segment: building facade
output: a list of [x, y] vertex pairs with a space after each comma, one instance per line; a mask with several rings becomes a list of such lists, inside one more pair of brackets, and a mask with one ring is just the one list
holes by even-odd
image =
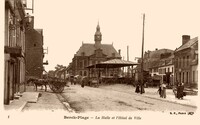
[[166, 83], [167, 85], [172, 86], [174, 85], [174, 54], [172, 53], [168, 53], [166, 54], [161, 54], [161, 59], [159, 63], [158, 74], [160, 77], [161, 75], [161, 81], [162, 83]]
[[[88, 43], [82, 43], [82, 45], [78, 51], [77, 51], [72, 60], [71, 66], [70, 70], [72, 71], [72, 75], [90, 76], [91, 77], [96, 76], [94, 69], [93, 68], [90, 72], [86, 67], [90, 65], [96, 64], [101, 62], [106, 61], [110, 59], [121, 59], [121, 57], [119, 53], [117, 52], [112, 44], [103, 44], [101, 43], [102, 39], [102, 35], [100, 31], [100, 28], [99, 23], [96, 28], [96, 33], [95, 31], [94, 39], [95, 43], [94, 44]], [[113, 72], [109, 71], [109, 76], [113, 76], [114, 74], [114, 70]], [[106, 72], [104, 71], [102, 71], [100, 75], [103, 76], [104, 76]], [[104, 69], [99, 69], [102, 70]]]
[[180, 83], [181, 82], [185, 83], [185, 85], [193, 88], [197, 88], [198, 82], [198, 37], [196, 37], [192, 39], [191, 40], [189, 35], [183, 35], [182, 38], [182, 45], [178, 48], [175, 51], [175, 81]]
[[159, 71], [158, 70], [160, 66], [161, 60], [163, 57], [161, 56], [166, 55], [173, 53], [173, 50], [167, 49], [156, 49], [153, 51], [149, 51], [145, 52], [144, 57], [144, 66], [143, 66], [145, 71], [149, 71], [149, 72], [153, 78], [154, 75], [159, 75]]
[[[143, 60], [143, 69], [144, 81], [150, 82], [152, 80], [153, 83], [151, 84], [155, 85], [159, 84], [161, 82], [165, 82], [168, 84], [172, 85], [174, 82], [174, 67], [173, 58], [174, 60], [173, 50], [167, 49], [156, 49], [153, 51], [149, 51], [149, 50], [145, 52]], [[140, 81], [141, 73], [141, 59], [140, 57], [138, 61], [139, 65], [134, 69], [134, 77], [136, 82], [139, 81]]]
[[9, 104], [11, 99], [12, 101], [17, 93], [25, 91], [25, 30], [26, 16], [24, 7], [27, 6], [20, 0], [5, 0], [5, 32], [4, 53], [4, 104]]
[[26, 52], [26, 57], [25, 55], [26, 63], [26, 79], [27, 79], [31, 77], [42, 78], [43, 73], [44, 69], [43, 64], [44, 53], [43, 46], [43, 30], [41, 29], [34, 29], [34, 17], [32, 16], [30, 16], [30, 22], [26, 29], [26, 48], [25, 46]]

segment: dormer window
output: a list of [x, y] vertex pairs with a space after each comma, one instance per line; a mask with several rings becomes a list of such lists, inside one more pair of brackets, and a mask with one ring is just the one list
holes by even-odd
[[82, 51], [81, 56], [85, 56], [85, 52], [83, 52]]

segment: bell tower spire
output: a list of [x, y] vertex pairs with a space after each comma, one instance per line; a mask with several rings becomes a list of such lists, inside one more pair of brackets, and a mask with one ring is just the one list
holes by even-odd
[[98, 49], [100, 47], [102, 38], [102, 35], [100, 31], [99, 20], [96, 28], [96, 31], [94, 37], [95, 45]]

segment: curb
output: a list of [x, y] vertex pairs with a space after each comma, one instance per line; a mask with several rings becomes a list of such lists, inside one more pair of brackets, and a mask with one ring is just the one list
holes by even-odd
[[21, 112], [27, 104], [29, 102], [25, 101], [22, 106], [19, 106], [21, 107], [17, 110]]
[[145, 96], [146, 95], [142, 96], [147, 98], [159, 100], [171, 103], [178, 104], [184, 106], [192, 107], [193, 108], [197, 108], [197, 106], [186, 104], [184, 104], [172, 101], [161, 99], [153, 97]]
[[20, 105], [20, 108], [17, 110], [21, 112], [25, 107], [28, 103], [37, 103], [39, 96], [39, 94], [42, 94], [40, 93], [38, 93], [35, 101], [32, 101], [28, 100], [23, 103], [21, 107]]
[[56, 96], [57, 96], [59, 100], [70, 113], [75, 113], [75, 111], [71, 108], [69, 104], [64, 97], [60, 94], [56, 94]]

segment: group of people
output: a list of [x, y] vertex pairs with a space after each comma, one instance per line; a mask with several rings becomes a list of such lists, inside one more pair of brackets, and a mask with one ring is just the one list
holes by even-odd
[[145, 93], [144, 86], [143, 84], [142, 86], [138, 83], [137, 83], [135, 92], [138, 93]]
[[[176, 98], [180, 99], [184, 99], [182, 98], [187, 95], [186, 94], [184, 91], [184, 83], [178, 83], [177, 85], [173, 90], [174, 93]], [[161, 83], [158, 90], [159, 94], [161, 98], [166, 98], [166, 84], [162, 83]]]
[[[173, 90], [174, 93], [176, 98], [180, 99], [184, 99], [182, 98], [187, 95], [186, 94], [184, 91], [184, 83], [177, 83], [177, 85]], [[161, 98], [166, 98], [167, 94], [166, 96], [166, 91], [167, 87], [165, 83], [160, 83], [159, 87], [158, 92]], [[142, 86], [138, 83], [137, 82], [135, 92], [138, 93], [145, 93], [144, 88], [144, 86], [140, 87]]]

